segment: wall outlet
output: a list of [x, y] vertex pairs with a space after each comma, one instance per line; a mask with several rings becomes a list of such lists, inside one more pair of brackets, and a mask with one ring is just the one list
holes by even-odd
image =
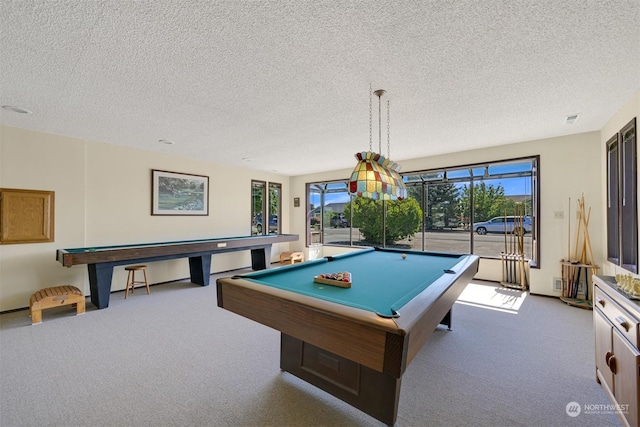
[[564, 219], [564, 211], [554, 211], [554, 219]]

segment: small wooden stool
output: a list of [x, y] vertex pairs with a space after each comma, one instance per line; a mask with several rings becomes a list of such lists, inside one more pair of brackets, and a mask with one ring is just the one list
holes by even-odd
[[302, 252], [292, 251], [284, 251], [286, 252], [281, 252], [280, 257], [280, 264], [284, 264], [288, 261], [289, 264], [293, 264], [296, 262], [303, 262], [304, 260], [304, 255]]
[[73, 286], [59, 286], [42, 289], [33, 294], [30, 299], [30, 312], [32, 320], [32, 325], [42, 323], [42, 310], [59, 306], [68, 305], [76, 305], [76, 314], [83, 314], [85, 311], [85, 297], [79, 289]]
[[[134, 288], [136, 284], [142, 284], [146, 285], [147, 294], [150, 294], [150, 291], [146, 273], [147, 265], [136, 265], [132, 266], [125, 267], [125, 269], [128, 273], [127, 283], [125, 291], [125, 300], [128, 296], [129, 288], [132, 294], [134, 293]], [[144, 281], [140, 280], [138, 281], [135, 280], [135, 271], [142, 271], [144, 275]]]

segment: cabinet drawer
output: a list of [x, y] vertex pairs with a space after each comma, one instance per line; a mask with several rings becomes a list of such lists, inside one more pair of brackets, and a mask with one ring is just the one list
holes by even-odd
[[629, 314], [626, 310], [619, 305], [610, 297], [597, 286], [595, 288], [594, 303], [606, 316], [613, 324], [618, 331], [629, 340], [632, 345], [638, 348], [639, 338], [638, 340], [639, 328], [639, 323], [637, 319]]

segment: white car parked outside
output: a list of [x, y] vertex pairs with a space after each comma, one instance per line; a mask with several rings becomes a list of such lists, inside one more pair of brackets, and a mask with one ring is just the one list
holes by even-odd
[[532, 229], [532, 222], [531, 217], [523, 217], [525, 218], [510, 216], [504, 217], [495, 217], [487, 221], [473, 224], [473, 230], [480, 235], [484, 235], [488, 233], [513, 233], [530, 233]]

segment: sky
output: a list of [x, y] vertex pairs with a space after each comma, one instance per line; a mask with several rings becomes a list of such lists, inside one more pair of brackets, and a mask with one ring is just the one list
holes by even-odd
[[[490, 180], [486, 180], [487, 185], [491, 185], [496, 186], [501, 185], [505, 190], [505, 195], [510, 196], [530, 194], [531, 192], [530, 178], [510, 178], [508, 179]], [[349, 201], [349, 196], [345, 193], [330, 193], [325, 195], [325, 204], [336, 203], [344, 203]]]

